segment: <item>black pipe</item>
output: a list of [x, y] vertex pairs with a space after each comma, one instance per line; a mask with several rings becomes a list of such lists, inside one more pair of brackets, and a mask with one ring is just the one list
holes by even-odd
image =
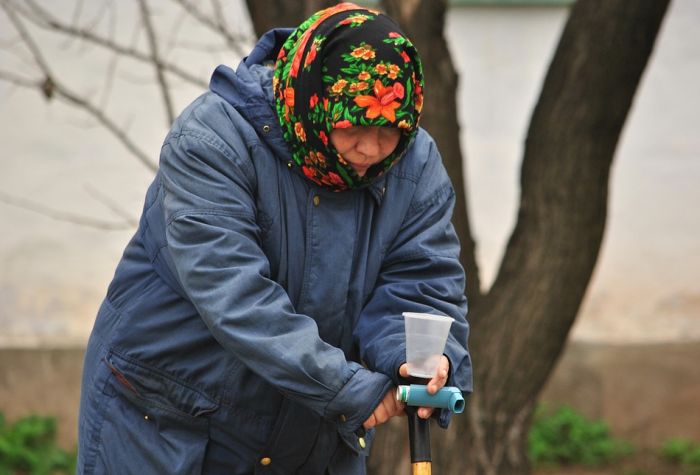
[[417, 408], [406, 407], [409, 429], [409, 439], [411, 463], [424, 462], [431, 462], [430, 437], [430, 420], [420, 418], [417, 413]]

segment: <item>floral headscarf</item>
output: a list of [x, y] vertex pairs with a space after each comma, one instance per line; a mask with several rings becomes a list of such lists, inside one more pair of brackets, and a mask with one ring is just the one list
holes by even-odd
[[[383, 174], [403, 155], [416, 134], [423, 100], [423, 75], [418, 53], [393, 20], [377, 11], [365, 9], [351, 3], [343, 3], [315, 13], [292, 33], [281, 49], [276, 62], [273, 83], [278, 116], [285, 138], [291, 149], [293, 161], [311, 181], [336, 191], [364, 187]], [[334, 148], [330, 140], [330, 133], [335, 128], [344, 128], [352, 126], [386, 126], [399, 128], [402, 132], [398, 145], [386, 159], [370, 167], [363, 177], [359, 176]]]

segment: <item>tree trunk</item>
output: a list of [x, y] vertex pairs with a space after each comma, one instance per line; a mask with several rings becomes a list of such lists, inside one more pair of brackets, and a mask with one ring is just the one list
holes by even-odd
[[421, 126], [428, 130], [436, 142], [446, 168], [452, 180], [456, 195], [456, 202], [453, 218], [453, 223], [459, 236], [462, 249], [461, 261], [467, 273], [467, 291], [470, 306], [476, 305], [481, 294], [479, 275], [475, 254], [475, 245], [469, 225], [466, 190], [463, 172], [463, 159], [460, 143], [460, 129], [457, 114], [457, 97], [458, 75], [454, 67], [444, 33], [445, 16], [447, 9], [447, 0], [382, 0], [381, 4], [387, 14], [398, 22], [419, 51], [422, 61], [426, 87], [423, 113], [421, 119]]
[[251, 18], [255, 33], [259, 37], [267, 31], [273, 28], [287, 27], [294, 28], [316, 11], [334, 5], [338, 1], [328, 0], [246, 0], [246, 4]]
[[526, 438], [535, 401], [560, 355], [578, 311], [597, 259], [606, 222], [609, 171], [621, 131], [668, 5], [668, 0], [581, 0], [573, 6], [535, 107], [527, 137], [521, 174], [521, 202], [516, 226], [507, 246], [499, 273], [492, 287], [472, 316], [474, 333], [471, 341], [476, 363], [476, 396], [470, 401], [469, 412], [474, 454], [481, 473], [528, 473]]

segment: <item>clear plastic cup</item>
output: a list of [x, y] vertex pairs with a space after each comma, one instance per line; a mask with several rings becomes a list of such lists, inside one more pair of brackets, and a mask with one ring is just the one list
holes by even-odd
[[408, 371], [411, 376], [425, 378], [432, 378], [436, 375], [440, 360], [443, 353], [450, 327], [454, 319], [446, 316], [422, 313], [404, 312], [406, 343], [406, 361], [408, 365]]

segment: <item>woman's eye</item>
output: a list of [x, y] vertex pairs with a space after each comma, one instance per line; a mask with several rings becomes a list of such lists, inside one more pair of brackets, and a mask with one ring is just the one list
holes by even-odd
[[400, 131], [398, 129], [394, 128], [390, 128], [386, 127], [387, 128], [382, 128], [381, 133], [384, 138], [394, 138], [399, 136], [400, 135]]

